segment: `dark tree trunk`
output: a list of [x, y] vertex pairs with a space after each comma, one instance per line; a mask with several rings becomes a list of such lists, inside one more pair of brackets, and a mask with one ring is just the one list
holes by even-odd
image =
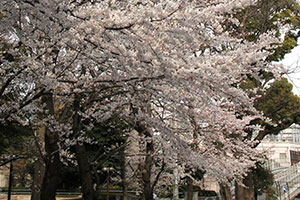
[[43, 143], [44, 145], [45, 127], [41, 127], [36, 131], [36, 135], [34, 135], [35, 139], [35, 145], [36, 143], [35, 150], [37, 155], [37, 159], [34, 164], [35, 167], [34, 168], [33, 183], [31, 187], [32, 192], [31, 199], [32, 200], [40, 200], [41, 198], [41, 193], [43, 181], [45, 170], [45, 166], [43, 158], [41, 151], [42, 148], [44, 148]]
[[88, 160], [88, 157], [84, 144], [79, 144], [77, 143], [75, 147], [75, 151], [76, 157], [78, 163], [80, 174], [82, 186], [83, 199], [86, 200], [92, 200], [96, 199], [96, 190], [94, 190], [93, 185], [93, 181], [91, 171], [90, 164]]
[[255, 194], [254, 189], [253, 176], [252, 172], [249, 172], [247, 176], [243, 181], [243, 182], [246, 187], [245, 189], [244, 187], [245, 195], [245, 200], [255, 200]]
[[187, 200], [192, 200], [193, 198], [193, 182], [192, 178], [188, 177], [186, 177], [186, 184], [187, 182], [186, 186], [187, 198]]
[[128, 200], [128, 184], [125, 177], [122, 176], [123, 172], [121, 172], [122, 180], [122, 192], [123, 200]]
[[[75, 146], [75, 153], [79, 168], [82, 186], [83, 199], [86, 200], [92, 200], [96, 199], [96, 190], [97, 186], [94, 191], [93, 182], [91, 171], [91, 166], [89, 162], [87, 153], [85, 147], [85, 146], [83, 141], [77, 141], [76, 145]], [[80, 100], [79, 96], [75, 95], [74, 103], [73, 126], [73, 137], [78, 136], [78, 135], [81, 130], [81, 121], [80, 117], [78, 113], [80, 110]]]
[[243, 198], [244, 196], [244, 189], [242, 185], [241, 187], [241, 184], [237, 182], [235, 182], [235, 197], [239, 199], [239, 198]]
[[42, 186], [41, 199], [46, 200], [55, 200], [56, 198], [56, 193], [57, 185], [59, 181], [59, 162], [60, 164], [59, 157], [58, 148], [57, 141], [58, 143], [58, 138], [57, 134], [54, 134], [46, 130], [45, 141], [45, 147], [47, 154], [45, 160], [45, 170], [43, 182]]
[[128, 200], [128, 185], [126, 177], [126, 162], [125, 153], [125, 149], [123, 149], [120, 151], [121, 163], [121, 171], [122, 187], [122, 192], [123, 200]]
[[35, 168], [34, 169], [33, 184], [31, 188], [32, 190], [31, 200], [40, 200], [41, 198], [41, 193], [42, 185], [45, 169], [43, 158], [39, 157], [34, 164]]
[[148, 141], [146, 145], [146, 156], [144, 164], [144, 168], [142, 172], [143, 188], [142, 198], [146, 200], [153, 200], [153, 192], [151, 182], [151, 173], [153, 161], [154, 144], [153, 143], [151, 139], [151, 141]]
[[221, 189], [220, 191], [222, 200], [232, 200], [232, 196], [230, 191], [230, 187], [227, 185], [221, 185], [221, 187], [220, 185]]
[[247, 176], [243, 179], [243, 182], [244, 186], [241, 185], [236, 183], [235, 191], [236, 197], [236, 199], [251, 200], [255, 200], [254, 188], [253, 181], [252, 172], [249, 172]]
[[[60, 160], [59, 162], [58, 142], [58, 138], [59, 138], [57, 133], [51, 132], [46, 126], [45, 135], [45, 147], [46, 155], [44, 160], [45, 162], [45, 170], [42, 187], [41, 195], [41, 199], [46, 200], [55, 200], [56, 198], [56, 191], [59, 179], [59, 166]], [[43, 100], [46, 104], [46, 108], [49, 112], [50, 115], [54, 117], [54, 106], [53, 99], [51, 94], [48, 94], [43, 96]]]
[[153, 200], [153, 188], [151, 184], [151, 173], [153, 162], [154, 144], [152, 140], [152, 136], [148, 129], [142, 124], [143, 123], [138, 122], [135, 127], [141, 136], [145, 136], [146, 148], [146, 154], [144, 164], [143, 163], [143, 168], [141, 169], [142, 175], [142, 190], [143, 188], [141, 199], [144, 200]]

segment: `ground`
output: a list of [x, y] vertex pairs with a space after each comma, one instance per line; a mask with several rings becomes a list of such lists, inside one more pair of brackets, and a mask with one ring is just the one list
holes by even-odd
[[[11, 200], [30, 200], [30, 195], [12, 195], [11, 198]], [[80, 197], [74, 198], [75, 197], [70, 198], [66, 197], [58, 197], [55, 199], [60, 200], [76, 200], [81, 199]], [[2, 195], [1, 193], [0, 198], [0, 200], [7, 200], [7, 195]]]

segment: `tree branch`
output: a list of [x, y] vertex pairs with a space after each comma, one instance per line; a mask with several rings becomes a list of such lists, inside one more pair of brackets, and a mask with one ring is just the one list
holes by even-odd
[[164, 161], [164, 159], [163, 159], [161, 168], [160, 169], [160, 170], [155, 179], [152, 186], [152, 190], [153, 192], [154, 188], [158, 182], [160, 177], [163, 172], [165, 168], [166, 164]]

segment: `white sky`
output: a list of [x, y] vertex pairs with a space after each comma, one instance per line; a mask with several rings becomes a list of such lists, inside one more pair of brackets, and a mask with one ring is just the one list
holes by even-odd
[[298, 46], [293, 49], [292, 52], [286, 55], [285, 55], [284, 59], [279, 63], [281, 63], [287, 68], [290, 73], [287, 76], [289, 80], [293, 85], [293, 92], [298, 95], [300, 95], [300, 45], [300, 41], [298, 38]]

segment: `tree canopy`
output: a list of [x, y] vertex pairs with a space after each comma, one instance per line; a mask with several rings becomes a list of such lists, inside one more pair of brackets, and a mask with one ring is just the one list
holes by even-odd
[[[86, 134], [97, 124], [101, 124], [115, 116], [138, 133], [139, 144], [145, 148], [145, 166], [143, 171], [148, 172], [152, 169], [153, 156], [157, 154], [162, 157], [173, 158], [182, 169], [187, 166], [204, 171], [223, 182], [243, 176], [249, 168], [255, 165], [255, 160], [260, 158], [251, 141], [242, 139], [248, 134], [247, 130], [257, 129], [250, 124], [251, 120], [263, 117], [255, 108], [253, 96], [248, 95], [240, 85], [246, 76], [257, 77], [263, 71], [277, 74], [281, 71], [277, 65], [269, 63], [266, 59], [279, 41], [277, 34], [264, 27], [264, 34], [254, 34], [255, 38], [246, 40], [229, 31], [227, 24], [243, 28], [250, 26], [250, 19], [245, 23], [240, 22], [240, 13], [258, 4], [249, 0], [214, 1], [206, 0], [202, 1], [152, 0], [116, 1], [112, 0], [94, 1], [29, 0], [25, 1], [15, 1], [1, 0], [0, 36], [8, 45], [1, 53], [0, 112], [0, 117], [3, 122], [14, 120], [24, 125], [31, 124], [34, 131], [43, 130], [45, 142], [43, 157], [46, 166], [42, 198], [54, 199], [59, 157], [65, 148], [73, 146], [80, 171], [84, 199], [90, 200], [95, 199], [93, 181], [85, 145], [91, 141]], [[142, 178], [145, 185], [149, 180], [149, 173], [143, 173]], [[151, 192], [144, 196], [147, 200], [153, 198]], [[155, 151], [155, 144], [160, 145], [160, 151]], [[130, 131], [129, 136], [136, 137]]]

